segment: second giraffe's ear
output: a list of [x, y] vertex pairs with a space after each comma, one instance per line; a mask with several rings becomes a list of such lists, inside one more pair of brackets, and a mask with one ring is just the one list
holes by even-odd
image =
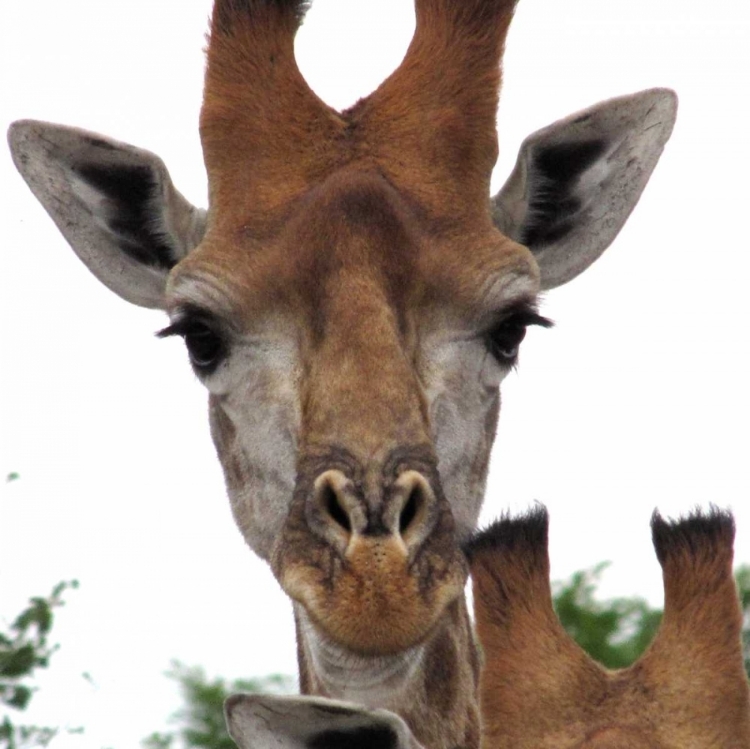
[[291, 696], [286, 697], [237, 694], [226, 699], [225, 714], [229, 733], [240, 749], [421, 749], [403, 720], [395, 714], [385, 710], [371, 710], [357, 705], [320, 698]]
[[190, 204], [175, 188], [163, 162], [152, 153], [75, 128], [34, 121], [19, 121], [10, 126], [8, 138], [14, 162], [22, 176], [78, 256], [98, 279], [124, 299], [140, 306], [161, 308], [168, 271], [201, 241], [205, 230], [206, 213]]
[[522, 145], [515, 168], [505, 185], [493, 200], [493, 216], [496, 226], [507, 236], [529, 247], [539, 263], [542, 289], [554, 288], [574, 278], [598, 258], [614, 239], [635, 206], [671, 134], [677, 111], [677, 96], [669, 89], [653, 89], [631, 95], [608, 100], [553, 124], [529, 136]]

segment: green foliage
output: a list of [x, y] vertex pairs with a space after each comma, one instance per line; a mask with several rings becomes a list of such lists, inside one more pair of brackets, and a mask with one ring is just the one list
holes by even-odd
[[[28, 607], [15, 618], [6, 631], [0, 632], [0, 704], [15, 711], [24, 710], [29, 704], [35, 689], [27, 683], [34, 676], [37, 669], [48, 667], [51, 655], [58, 649], [58, 645], [49, 645], [47, 639], [54, 621], [53, 609], [64, 605], [62, 597], [65, 590], [78, 587], [77, 581], [58, 583], [47, 598], [31, 598]], [[57, 733], [57, 728], [15, 725], [9, 711], [2, 718], [0, 725], [0, 749], [22, 749], [47, 745]]]
[[5, 716], [0, 727], [0, 746], [12, 749], [23, 747], [46, 747], [57, 734], [58, 730], [49, 727], [27, 726], [17, 726], [12, 723], [9, 716]]
[[209, 680], [200, 667], [189, 667], [175, 661], [166, 675], [178, 683], [185, 706], [172, 716], [172, 721], [179, 725], [178, 731], [152, 734], [142, 742], [144, 749], [171, 749], [176, 745], [191, 749], [237, 749], [227, 731], [224, 720], [223, 703], [229, 695], [237, 692], [285, 694], [294, 691], [294, 681], [288, 677], [276, 675], [253, 679], [228, 681], [220, 677]]
[[[632, 664], [647, 648], [658, 629], [662, 614], [661, 609], [651, 607], [641, 598], [618, 598], [606, 601], [598, 601], [595, 595], [601, 576], [609, 563], [602, 563], [594, 568], [576, 573], [566, 583], [555, 583], [553, 596], [556, 610], [563, 626], [582, 648], [596, 660], [609, 668], [623, 668]], [[744, 619], [744, 624], [742, 633], [745, 668], [750, 678], [750, 565], [736, 570], [736, 578]]]
[[619, 598], [603, 602], [597, 601], [595, 595], [602, 574], [609, 564], [603, 563], [591, 569], [575, 573], [567, 583], [555, 585], [554, 601], [556, 610], [563, 626], [579, 645], [595, 659], [609, 668], [622, 668], [631, 664], [647, 647], [657, 630], [661, 619], [661, 610], [651, 608], [644, 599], [636, 598]]
[[750, 565], [745, 565], [737, 569], [735, 574], [741, 603], [744, 616], [744, 624], [742, 634], [743, 650], [745, 669], [750, 678]]

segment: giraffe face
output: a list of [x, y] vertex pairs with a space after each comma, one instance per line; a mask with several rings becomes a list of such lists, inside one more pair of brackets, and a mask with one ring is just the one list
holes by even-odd
[[[195, 372], [209, 390], [211, 427], [237, 523], [250, 546], [271, 564], [283, 587], [330, 637], [356, 651], [372, 653], [397, 652], [425, 638], [447, 605], [462, 593], [466, 574], [459, 546], [476, 523], [498, 410], [498, 385], [515, 361], [526, 324], [545, 321], [534, 312], [538, 273], [531, 253], [492, 229], [472, 237], [428, 236], [407, 201], [383, 179], [366, 171], [355, 170], [332, 176], [262, 241], [241, 231], [209, 230], [201, 244], [171, 272], [166, 303], [173, 323], [163, 333], [183, 335]], [[457, 261], [447, 268], [445, 259], [468, 251], [482, 273]]]

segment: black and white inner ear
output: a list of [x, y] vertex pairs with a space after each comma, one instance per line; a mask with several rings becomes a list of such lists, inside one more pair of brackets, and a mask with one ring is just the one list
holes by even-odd
[[121, 250], [137, 262], [167, 270], [171, 269], [181, 257], [181, 249], [171, 240], [160, 209], [164, 199], [162, 187], [152, 169], [146, 166], [110, 166], [94, 163], [85, 163], [72, 166], [72, 174], [81, 178], [72, 182], [73, 191], [91, 210], [93, 219], [106, 231]]
[[529, 198], [526, 219], [519, 229], [517, 241], [531, 248], [539, 248], [561, 240], [574, 229], [576, 218], [592, 199], [597, 175], [589, 175], [585, 185], [580, 184], [584, 175], [607, 152], [608, 144], [603, 140], [585, 140], [578, 142], [562, 143], [539, 147], [531, 151], [528, 165], [529, 181]]
[[385, 725], [378, 726], [363, 726], [346, 729], [328, 729], [311, 735], [307, 742], [307, 749], [398, 749], [399, 743], [399, 736], [392, 727]]
[[405, 723], [398, 715], [389, 711], [369, 709], [359, 705], [313, 697], [236, 694], [225, 701], [225, 714], [230, 735], [241, 749], [422, 749]]

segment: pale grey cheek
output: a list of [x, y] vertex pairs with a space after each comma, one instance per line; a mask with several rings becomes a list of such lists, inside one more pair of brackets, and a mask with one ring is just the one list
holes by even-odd
[[271, 434], [266, 427], [274, 422], [270, 420], [255, 432], [252, 423], [235, 448], [238, 459], [247, 466], [247, 484], [238, 490], [230, 491], [230, 500], [236, 517], [242, 519], [241, 530], [248, 544], [264, 559], [268, 559], [274, 541], [281, 532], [293, 494], [295, 482], [295, 446], [291, 440], [285, 440], [282, 434]]
[[257, 381], [222, 399], [222, 411], [233, 426], [231, 444], [217, 445], [217, 449], [231, 451], [231, 469], [223, 460], [227, 481], [227, 488], [234, 516], [246, 541], [259, 556], [268, 560], [273, 542], [282, 530], [295, 487], [298, 422], [300, 416], [293, 400], [284, 398], [277, 387], [263, 388]]
[[460, 536], [465, 537], [476, 527], [483, 499], [486, 479], [487, 460], [494, 434], [495, 415], [499, 396], [497, 386], [487, 386], [482, 382], [481, 373], [475, 369], [458, 373], [452, 378], [453, 388], [446, 386], [431, 402], [431, 419], [438, 461], [438, 467], [445, 494], [450, 502]]

